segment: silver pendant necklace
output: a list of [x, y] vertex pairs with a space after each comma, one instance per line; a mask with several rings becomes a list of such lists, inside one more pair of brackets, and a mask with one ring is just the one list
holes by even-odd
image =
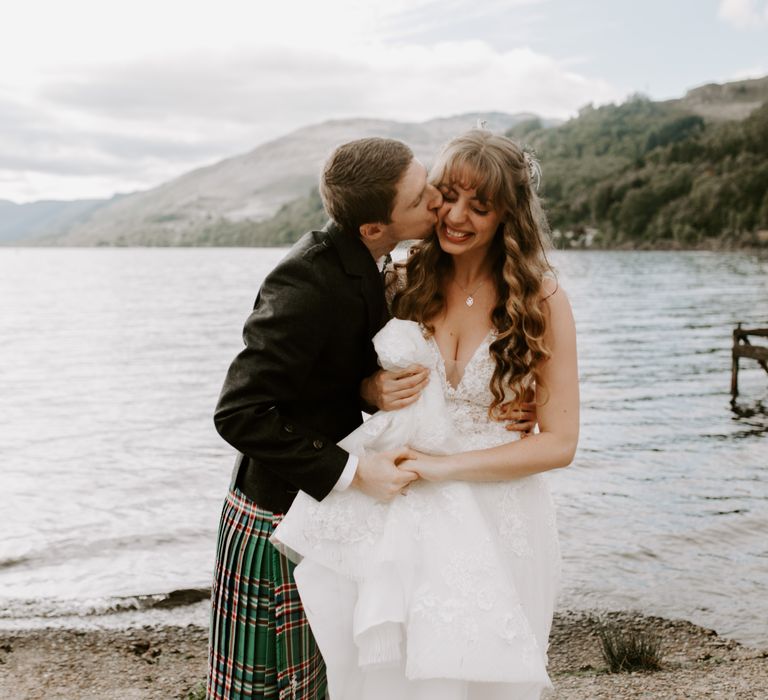
[[470, 292], [466, 289], [455, 279], [453, 281], [467, 296], [465, 300], [465, 304], [469, 307], [473, 306], [475, 301], [474, 296], [479, 289], [487, 282], [487, 277], [472, 291]]

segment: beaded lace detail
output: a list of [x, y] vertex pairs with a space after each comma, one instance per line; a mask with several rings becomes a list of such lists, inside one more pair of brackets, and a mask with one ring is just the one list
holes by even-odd
[[434, 363], [446, 399], [447, 409], [456, 429], [460, 434], [465, 450], [481, 449], [506, 443], [517, 437], [517, 433], [509, 433], [503, 423], [489, 419], [488, 408], [493, 398], [490, 389], [490, 382], [495, 364], [488, 348], [496, 336], [495, 330], [491, 330], [481, 342], [467, 363], [459, 381], [455, 387], [448, 381], [445, 368], [445, 362], [433, 337], [429, 337], [429, 345], [434, 355]]

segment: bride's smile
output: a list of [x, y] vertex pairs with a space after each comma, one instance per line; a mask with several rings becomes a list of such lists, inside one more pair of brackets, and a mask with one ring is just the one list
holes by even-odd
[[458, 184], [441, 184], [439, 188], [443, 196], [443, 203], [438, 212], [438, 237], [441, 248], [450, 255], [460, 255], [471, 250], [485, 252], [490, 246], [501, 220], [500, 213], [487, 202], [481, 201], [475, 188], [466, 188]]

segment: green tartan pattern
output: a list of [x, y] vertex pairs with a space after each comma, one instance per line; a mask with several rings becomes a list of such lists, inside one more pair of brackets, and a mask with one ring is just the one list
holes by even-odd
[[294, 565], [278, 552], [268, 539], [283, 516], [259, 508], [237, 489], [229, 492], [223, 508], [218, 535], [217, 553], [213, 584], [207, 695], [208, 700], [264, 699], [269, 700], [323, 700], [326, 695], [325, 665], [309, 627], [293, 577]]

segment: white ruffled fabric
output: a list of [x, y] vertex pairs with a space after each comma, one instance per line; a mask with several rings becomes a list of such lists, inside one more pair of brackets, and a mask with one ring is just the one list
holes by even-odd
[[[321, 503], [301, 491], [272, 537], [273, 543], [296, 562], [295, 576], [304, 607], [327, 666], [330, 700], [466, 700], [537, 699], [551, 686], [546, 670], [546, 650], [559, 574], [559, 555], [554, 509], [544, 477], [537, 475], [512, 481], [488, 483], [453, 482], [412, 484], [405, 495], [383, 504], [354, 489], [329, 494]], [[491, 336], [477, 349], [457, 387], [449, 386], [437, 346], [415, 322], [392, 319], [373, 340], [382, 366], [390, 370], [418, 363], [432, 369], [431, 380], [416, 403], [399, 411], [378, 412], [339, 444], [352, 454], [363, 455], [408, 445], [423, 452], [442, 454], [494, 446], [518, 437], [487, 417], [493, 361], [488, 352]]]

